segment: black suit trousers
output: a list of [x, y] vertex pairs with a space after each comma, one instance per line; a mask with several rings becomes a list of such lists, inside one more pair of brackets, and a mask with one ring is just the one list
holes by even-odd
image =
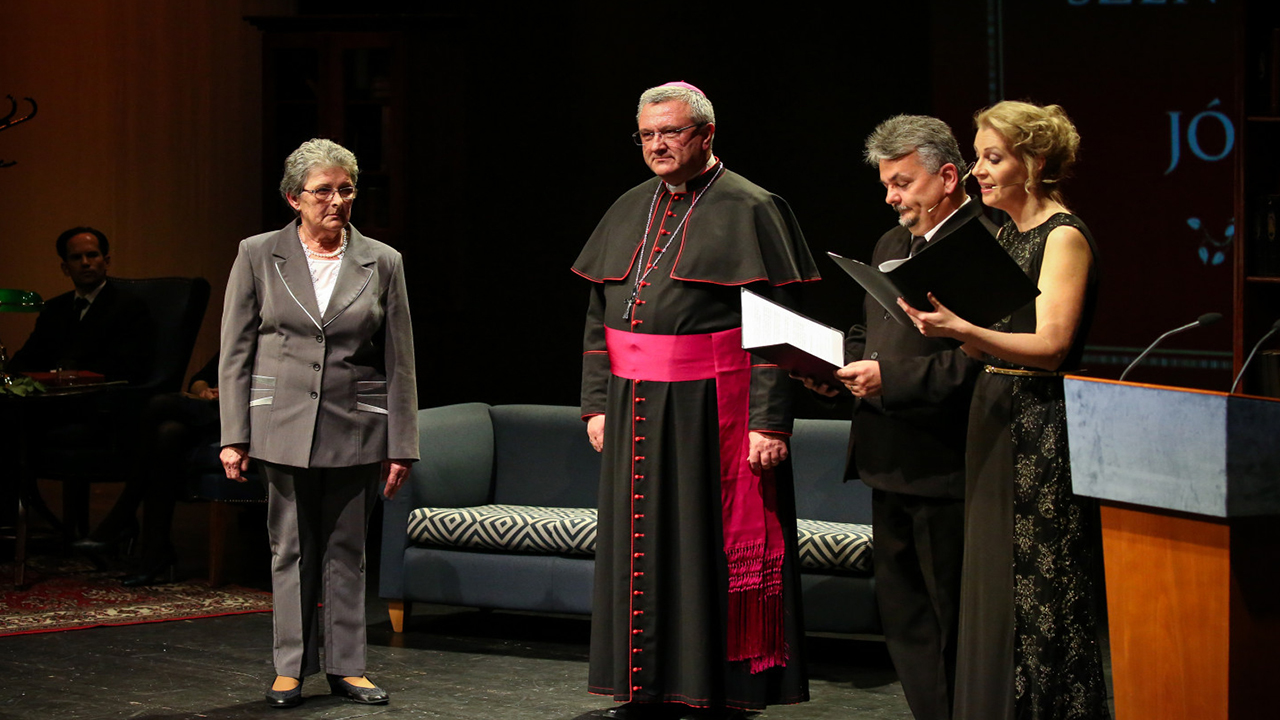
[[960, 499], [926, 497], [873, 489], [873, 521], [876, 594], [888, 648], [915, 720], [949, 720], [954, 691], [956, 651], [964, 528], [964, 502]]

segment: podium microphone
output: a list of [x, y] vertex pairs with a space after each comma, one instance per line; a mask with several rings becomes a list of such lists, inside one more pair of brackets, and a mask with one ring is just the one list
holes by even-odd
[[1234, 394], [1240, 382], [1245, 371], [1256, 353], [1265, 341], [1278, 331], [1280, 331], [1280, 320], [1279, 318], [1255, 345], [1244, 362], [1239, 373], [1231, 386], [1230, 393]]
[[1221, 313], [1208, 313], [1200, 316], [1197, 320], [1164, 333], [1146, 348], [1122, 373], [1119, 379], [1123, 381], [1128, 374], [1161, 342], [1167, 337], [1193, 328], [1212, 324], [1222, 318]]

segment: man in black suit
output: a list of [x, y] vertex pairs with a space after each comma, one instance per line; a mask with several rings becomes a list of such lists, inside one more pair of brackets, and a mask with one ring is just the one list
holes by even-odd
[[[917, 720], [948, 720], [953, 700], [963, 538], [966, 430], [972, 383], [981, 364], [967, 356], [953, 340], [923, 337], [913, 326], [900, 324], [868, 294], [864, 306], [864, 322], [854, 325], [846, 336], [846, 366], [836, 374], [856, 399], [846, 478], [858, 477], [873, 489], [874, 560], [877, 598], [886, 641], [910, 708]], [[963, 186], [963, 160], [949, 126], [933, 117], [899, 115], [884, 122], [866, 139], [865, 160], [878, 168], [886, 202], [898, 213], [899, 225], [881, 236], [873, 252], [872, 265], [905, 258], [970, 222], [981, 222], [994, 235], [996, 227], [982, 215], [982, 203], [967, 196]], [[829, 396], [835, 390], [806, 380], [806, 384]]]
[[12, 370], [47, 371], [55, 369], [84, 370], [100, 373], [114, 380], [138, 381], [145, 376], [148, 366], [146, 353], [149, 327], [147, 308], [141, 300], [120, 289], [106, 277], [110, 265], [109, 242], [104, 233], [91, 227], [76, 227], [63, 232], [56, 241], [62, 272], [72, 280], [75, 289], [46, 301], [32, 333], [22, 348], [14, 356], [10, 365]]

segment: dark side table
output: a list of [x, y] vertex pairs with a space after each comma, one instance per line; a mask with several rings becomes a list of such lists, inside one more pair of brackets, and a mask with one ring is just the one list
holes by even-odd
[[15, 549], [14, 585], [19, 588], [24, 585], [30, 514], [33, 510], [61, 536], [67, 534], [63, 523], [49, 508], [39, 493], [36, 470], [32, 461], [33, 429], [47, 426], [52, 418], [71, 416], [92, 405], [98, 395], [120, 383], [88, 383], [80, 385], [50, 388], [44, 393], [21, 396], [0, 394], [0, 447], [6, 450], [11, 462], [7, 470], [0, 469], [0, 494], [6, 507], [13, 508], [16, 512], [13, 530]]

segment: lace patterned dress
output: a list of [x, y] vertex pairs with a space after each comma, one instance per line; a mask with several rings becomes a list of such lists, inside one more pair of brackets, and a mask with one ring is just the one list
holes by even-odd
[[[1110, 717], [1098, 638], [1103, 593], [1098, 503], [1072, 493], [1062, 378], [983, 373], [978, 377], [971, 408], [967, 454], [966, 537], [958, 649], [955, 720], [1047, 719], [1101, 719]], [[1090, 273], [1081, 325], [1062, 369], [1077, 370], [1093, 314], [1096, 291], [1097, 250], [1089, 231], [1077, 217], [1061, 212], [1035, 228], [1020, 233], [1011, 221], [1002, 228], [999, 241], [1033, 281], [1038, 281], [1047, 236], [1063, 224], [1079, 229], [1087, 238], [1095, 261]], [[1004, 332], [1033, 332], [1036, 325], [1034, 302], [993, 327]], [[1020, 367], [988, 356], [987, 364], [1011, 369]]]

